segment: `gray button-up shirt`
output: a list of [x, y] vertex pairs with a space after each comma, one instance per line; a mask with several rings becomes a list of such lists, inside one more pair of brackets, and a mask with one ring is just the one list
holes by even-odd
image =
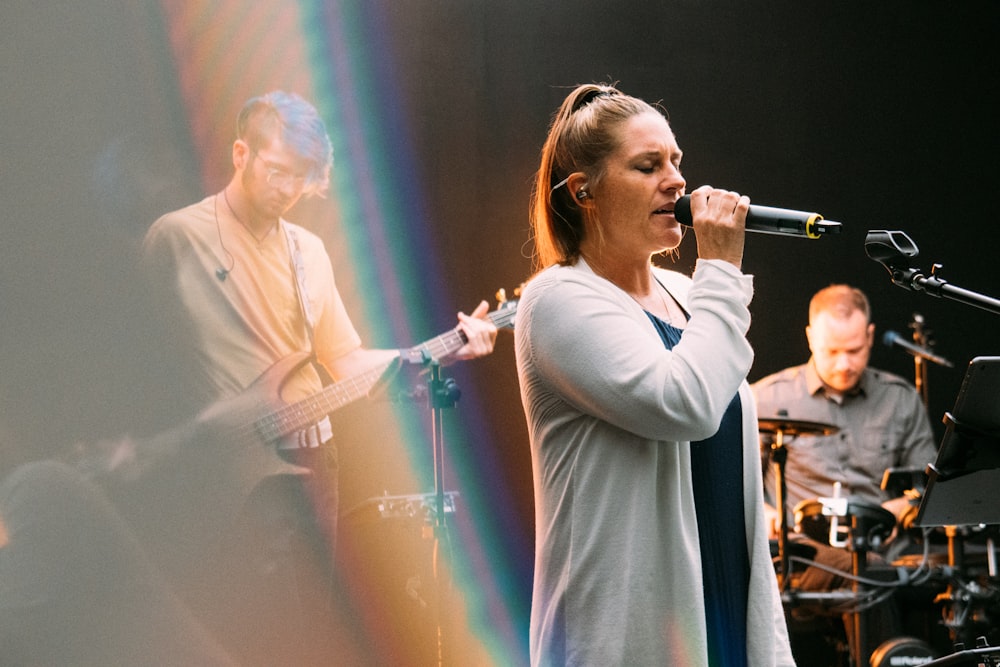
[[[937, 448], [925, 407], [913, 386], [897, 375], [868, 367], [854, 391], [841, 396], [827, 391], [810, 360], [807, 364], [787, 369], [763, 378], [752, 386], [760, 418], [783, 418], [831, 424], [839, 428], [838, 433], [827, 436], [801, 436], [783, 439], [788, 453], [785, 471], [788, 511], [803, 500], [832, 496], [835, 482], [842, 482], [841, 495], [854, 495], [878, 505], [888, 499], [880, 487], [884, 471], [890, 467], [923, 468], [934, 460]], [[768, 466], [765, 472], [765, 495], [773, 505], [775, 495], [773, 466]], [[762, 438], [765, 454], [770, 446], [770, 435]]]

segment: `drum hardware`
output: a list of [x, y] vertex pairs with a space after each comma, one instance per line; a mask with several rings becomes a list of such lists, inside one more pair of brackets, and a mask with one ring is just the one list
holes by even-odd
[[[836, 483], [833, 498], [820, 499], [820, 512], [830, 517], [830, 542], [832, 546], [847, 546], [851, 553], [851, 588], [856, 600], [868, 600], [872, 592], [866, 578], [867, 566], [867, 554], [880, 548], [895, 526], [895, 516], [880, 506], [840, 496], [840, 484]], [[869, 608], [884, 601], [887, 596], [881, 596], [867, 604], [855, 606], [849, 613], [853, 628], [851, 652], [855, 665], [866, 665], [869, 652], [866, 614]], [[842, 519], [848, 522], [846, 539], [842, 539], [838, 522]]]
[[787, 457], [787, 449], [784, 443], [785, 437], [824, 435], [832, 435], [839, 431], [838, 427], [828, 424], [809, 421], [788, 419], [786, 415], [773, 418], [758, 418], [758, 432], [773, 436], [769, 454], [774, 466], [776, 485], [776, 502], [778, 514], [778, 558], [780, 565], [779, 582], [782, 592], [789, 587], [791, 579], [789, 565], [786, 485], [784, 474]]
[[[947, 630], [953, 643], [963, 645], [972, 639], [978, 628], [991, 625], [988, 612], [989, 605], [1000, 602], [1000, 590], [982, 582], [970, 574], [966, 559], [966, 548], [967, 530], [957, 526], [945, 526], [944, 530], [948, 541], [948, 559], [947, 570], [949, 574], [947, 588], [935, 598], [934, 603], [942, 605], [942, 623]], [[995, 556], [993, 552], [992, 538], [987, 538], [987, 568], [989, 581], [995, 579]]]
[[[853, 665], [868, 665], [864, 658], [871, 654], [868, 645], [866, 612], [872, 607], [885, 601], [892, 593], [878, 593], [879, 582], [870, 581], [866, 576], [868, 551], [879, 550], [896, 525], [894, 514], [881, 507], [855, 498], [841, 496], [841, 484], [835, 483], [833, 497], [802, 501], [795, 508], [796, 529], [818, 542], [828, 541], [831, 546], [850, 549], [851, 555], [851, 593], [815, 597], [811, 594], [796, 594], [791, 600], [835, 600], [853, 603], [845, 614], [849, 617], [853, 633], [849, 647]], [[829, 529], [822, 523], [829, 520]]]
[[[1000, 591], [969, 576], [965, 550], [968, 531], [977, 527], [1000, 525], [1000, 510], [995, 498], [995, 490], [1000, 480], [1000, 357], [979, 356], [970, 361], [952, 411], [944, 414], [946, 430], [934, 462], [927, 466], [928, 484], [914, 522], [914, 526], [943, 528], [948, 540], [949, 585], [936, 601], [946, 603], [943, 612], [944, 622], [954, 643], [967, 641], [987, 619], [986, 612], [1000, 600]], [[990, 578], [996, 574], [996, 558], [991, 538], [987, 542], [987, 563]]]
[[[861, 517], [852, 513], [851, 520], [851, 529], [852, 573], [854, 577], [852, 581], [852, 589], [859, 597], [865, 594], [866, 586], [861, 581], [867, 568], [867, 554], [871, 545], [865, 537], [869, 527], [862, 525]], [[854, 633], [852, 652], [854, 659], [854, 664], [860, 666], [866, 664], [867, 655], [869, 657], [867, 630], [865, 611], [859, 609], [852, 612], [852, 617]]]
[[[840, 482], [835, 482], [833, 497], [821, 497], [816, 500], [820, 505], [820, 511], [823, 516], [830, 517], [828, 542], [831, 546], [841, 548], [848, 546], [850, 533], [848, 525], [842, 525], [839, 520], [849, 518], [848, 507], [848, 498], [840, 495], [842, 486]], [[795, 508], [796, 526], [797, 531], [803, 524], [804, 514], [802, 502]]]

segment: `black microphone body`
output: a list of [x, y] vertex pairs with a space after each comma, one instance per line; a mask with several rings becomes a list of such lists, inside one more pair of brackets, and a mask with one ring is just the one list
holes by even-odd
[[883, 334], [883, 343], [887, 346], [891, 347], [895, 345], [900, 347], [908, 352], [912, 355], [946, 367], [954, 367], [951, 362], [927, 349], [907, 340], [897, 332], [889, 330]]
[[[750, 204], [746, 220], [746, 231], [811, 238], [818, 238], [824, 234], [840, 234], [842, 223], [825, 220], [817, 213]], [[686, 226], [692, 226], [692, 217], [690, 207], [690, 195], [684, 195], [676, 202], [674, 212], [676, 220]]]

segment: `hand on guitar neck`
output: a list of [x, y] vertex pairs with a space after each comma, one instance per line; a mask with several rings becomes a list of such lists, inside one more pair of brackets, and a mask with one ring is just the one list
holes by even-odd
[[456, 360], [466, 360], [488, 355], [493, 351], [495, 341], [498, 331], [497, 325], [488, 317], [489, 309], [489, 304], [483, 299], [470, 316], [460, 311], [458, 317], [460, 323], [458, 328], [461, 332], [466, 344], [441, 361], [445, 363]]

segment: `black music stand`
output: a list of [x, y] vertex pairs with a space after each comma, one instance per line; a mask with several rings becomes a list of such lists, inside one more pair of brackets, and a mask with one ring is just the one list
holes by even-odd
[[1000, 357], [975, 357], [970, 362], [953, 410], [943, 416], [947, 427], [935, 461], [927, 467], [928, 481], [914, 525], [924, 527], [1000, 524], [1000, 503], [996, 503], [996, 489], [1000, 487]]
[[[1000, 483], [1000, 357], [977, 357], [970, 362], [952, 412], [945, 414], [946, 432], [934, 463], [928, 466], [928, 484], [914, 523], [918, 527], [944, 526], [948, 540], [948, 563], [950, 568], [962, 573], [965, 563], [963, 526], [1000, 523], [1000, 506], [995, 502], [996, 489]], [[954, 580], [938, 599], [952, 603], [945, 619], [959, 619], [949, 625], [953, 641], [965, 640], [970, 631], [964, 627], [964, 619], [969, 618], [970, 600]], [[944, 664], [968, 664], [962, 662]]]

